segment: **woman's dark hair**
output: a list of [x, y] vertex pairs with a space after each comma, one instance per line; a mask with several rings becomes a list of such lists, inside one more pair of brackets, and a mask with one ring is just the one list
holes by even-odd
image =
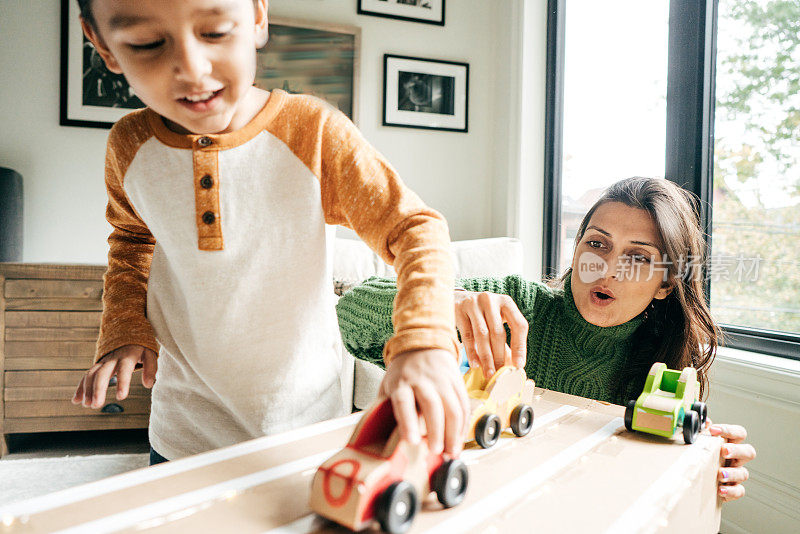
[[[644, 313], [645, 319], [632, 338], [633, 350], [624, 369], [619, 388], [622, 392], [632, 385], [635, 391], [641, 391], [648, 372], [654, 362], [664, 362], [671, 370], [691, 366], [697, 368], [701, 399], [708, 392], [708, 370], [715, 356], [721, 333], [713, 319], [705, 299], [703, 282], [705, 258], [704, 236], [698, 225], [699, 199], [667, 179], [634, 177], [617, 182], [608, 188], [587, 213], [580, 224], [575, 240], [576, 248], [582, 239], [594, 213], [601, 205], [611, 202], [619, 202], [627, 206], [647, 211], [654, 221], [661, 240], [664, 266], [667, 270], [667, 281], [673, 289], [664, 300], [653, 300]], [[553, 285], [561, 285], [573, 273], [570, 267]]]

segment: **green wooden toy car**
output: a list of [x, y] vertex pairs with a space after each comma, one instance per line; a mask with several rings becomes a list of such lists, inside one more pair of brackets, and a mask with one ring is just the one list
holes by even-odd
[[657, 362], [651, 367], [642, 393], [637, 400], [631, 400], [627, 403], [624, 420], [626, 428], [630, 431], [640, 431], [665, 437], [672, 438], [677, 428], [681, 426], [685, 443], [690, 444], [694, 442], [701, 428], [705, 424], [707, 417], [706, 403], [698, 402], [699, 388], [696, 369], [688, 366], [681, 371], [667, 369], [666, 363]]

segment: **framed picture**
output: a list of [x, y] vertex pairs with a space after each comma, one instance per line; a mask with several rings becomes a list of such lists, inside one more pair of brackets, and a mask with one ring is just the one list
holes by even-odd
[[64, 126], [75, 126], [109, 128], [120, 118], [131, 111], [145, 106], [133, 93], [124, 77], [110, 72], [93, 46], [84, 36], [80, 25], [78, 3], [72, 0], [61, 0], [61, 78], [60, 101], [60, 124]]
[[[269, 43], [257, 52], [256, 85], [267, 90], [278, 88], [294, 93], [307, 93], [320, 97], [349, 116], [352, 121], [357, 122], [360, 37], [360, 28], [270, 17]], [[124, 115], [145, 106], [136, 96], [123, 76], [110, 72], [90, 42], [84, 38], [80, 25], [78, 4], [73, 0], [62, 0], [60, 125], [109, 128]]]
[[267, 90], [278, 88], [291, 93], [313, 94], [337, 108], [357, 123], [358, 115], [358, 96], [361, 31], [359, 27], [296, 20], [278, 17], [269, 17], [269, 40], [266, 46], [258, 51], [256, 85]]
[[363, 14], [416, 22], [426, 23], [444, 26], [445, 22], [445, 0], [358, 0], [358, 14]]
[[468, 132], [468, 95], [469, 65], [465, 63], [392, 55], [386, 54], [384, 58], [384, 98], [383, 125], [463, 132]]

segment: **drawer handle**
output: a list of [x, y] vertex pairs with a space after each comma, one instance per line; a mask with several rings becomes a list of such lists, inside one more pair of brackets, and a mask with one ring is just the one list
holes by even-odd
[[110, 403], [102, 407], [101, 412], [111, 414], [121, 413], [124, 412], [124, 408], [120, 405], [116, 403]]

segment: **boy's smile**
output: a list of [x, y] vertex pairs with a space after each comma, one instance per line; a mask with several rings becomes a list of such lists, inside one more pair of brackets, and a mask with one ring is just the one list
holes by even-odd
[[224, 133], [242, 128], [265, 104], [268, 94], [252, 86], [256, 70], [256, 51], [267, 39], [267, 0], [143, 0], [95, 0], [92, 5], [96, 28], [84, 22], [84, 29], [111, 71], [123, 74], [139, 98], [164, 119], [168, 127], [180, 133]]

